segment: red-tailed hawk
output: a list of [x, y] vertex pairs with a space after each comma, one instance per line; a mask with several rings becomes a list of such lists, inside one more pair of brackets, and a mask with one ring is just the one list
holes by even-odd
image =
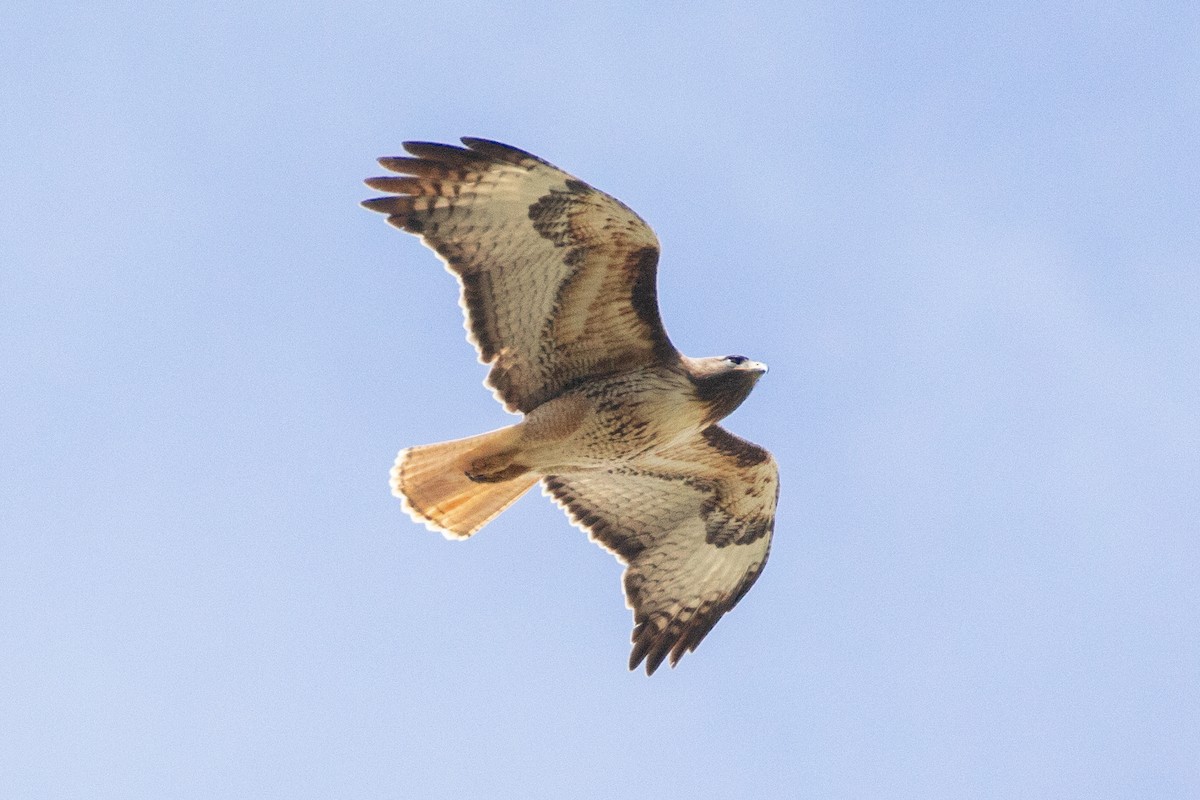
[[387, 214], [390, 224], [420, 236], [459, 280], [469, 339], [490, 371], [485, 382], [508, 411], [525, 415], [521, 422], [490, 433], [401, 451], [391, 472], [391, 488], [411, 517], [450, 538], [468, 538], [538, 482], [574, 522], [627, 566], [623, 589], [635, 623], [630, 669], [644, 661], [651, 675], [667, 656], [674, 667], [750, 589], [767, 560], [778, 494], [778, 466], [766, 450], [731, 434], [716, 423], [737, 408], [768, 368], [741, 355], [690, 359], [671, 345], [660, 318], [656, 293], [657, 239], [648, 225], [622, 203], [527, 152], [492, 141], [464, 137], [465, 147], [410, 141], [403, 146], [413, 157], [380, 158], [382, 166], [404, 176], [367, 179], [368, 186], [393, 195], [364, 201], [366, 208]]

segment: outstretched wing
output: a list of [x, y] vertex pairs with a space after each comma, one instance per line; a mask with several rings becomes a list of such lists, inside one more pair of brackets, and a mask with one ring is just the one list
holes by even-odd
[[527, 152], [488, 140], [464, 138], [465, 147], [408, 141], [403, 147], [415, 157], [380, 158], [382, 166], [407, 176], [370, 178], [367, 185], [396, 195], [364, 201], [366, 208], [386, 213], [391, 224], [418, 235], [443, 258], [449, 271], [458, 276], [469, 338], [491, 370], [486, 381], [509, 411], [527, 412], [581, 380], [615, 370], [679, 358], [663, 327], [657, 305], [656, 275], [659, 247], [653, 231], [627, 206]]
[[616, 466], [600, 471], [543, 478], [544, 487], [576, 524], [628, 566], [624, 576], [625, 600], [634, 613], [630, 670], [645, 660], [647, 674], [652, 674], [668, 655], [673, 667], [684, 653], [693, 650], [726, 612], [734, 606], [755, 582], [768, 557], [778, 494], [778, 469], [767, 450], [734, 436], [719, 426], [711, 426], [690, 440], [632, 464]]

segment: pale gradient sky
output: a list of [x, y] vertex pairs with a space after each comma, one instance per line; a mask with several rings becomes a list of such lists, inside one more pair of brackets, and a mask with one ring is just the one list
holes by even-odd
[[[1195, 3], [674, 4], [400, 3], [15, 3], [0, 14], [0, 559], [0, 787], [4, 798], [485, 797], [1196, 798], [1200, 793], [1200, 19]], [[412, 525], [385, 487], [398, 448], [475, 433], [510, 421], [479, 384], [485, 374], [463, 337], [453, 281], [421, 245], [357, 206], [377, 156], [399, 153], [402, 139], [452, 140], [463, 134], [499, 139], [535, 152], [632, 205], [659, 232], [662, 313], [675, 344], [691, 355], [746, 353], [772, 370], [727, 426], [777, 454], [784, 483], [771, 561], [756, 587], [677, 670], [627, 673], [629, 623], [616, 564], [535, 492], [464, 545]]]

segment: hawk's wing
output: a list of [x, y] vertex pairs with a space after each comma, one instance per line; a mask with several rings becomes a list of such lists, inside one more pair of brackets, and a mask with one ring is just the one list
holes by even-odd
[[741, 439], [714, 425], [690, 440], [629, 465], [616, 465], [601, 471], [543, 478], [544, 486], [575, 523], [628, 566], [624, 576], [625, 599], [635, 615], [630, 670], [645, 659], [647, 674], [652, 674], [669, 653], [672, 667], [685, 652], [692, 651], [723, 615], [735, 605], [757, 579], [768, 556], [778, 494], [778, 469], [767, 450]]
[[463, 138], [466, 147], [408, 141], [403, 147], [416, 157], [380, 158], [382, 166], [409, 177], [368, 178], [367, 185], [396, 195], [364, 201], [365, 207], [388, 214], [389, 223], [421, 236], [460, 280], [468, 337], [491, 368], [487, 381], [508, 410], [527, 412], [583, 378], [679, 357], [660, 322], [656, 293], [657, 240], [652, 230], [628, 207], [529, 153], [488, 140]]

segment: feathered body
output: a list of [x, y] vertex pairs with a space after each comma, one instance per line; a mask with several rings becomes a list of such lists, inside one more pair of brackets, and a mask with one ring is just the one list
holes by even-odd
[[423, 237], [460, 281], [469, 337], [490, 369], [487, 382], [507, 410], [525, 415], [518, 424], [472, 438], [402, 450], [392, 471], [392, 488], [412, 517], [452, 538], [468, 538], [540, 480], [573, 521], [626, 564], [625, 594], [635, 616], [631, 669], [644, 660], [649, 674], [668, 656], [674, 666], [752, 586], [767, 558], [778, 492], [778, 471], [769, 453], [715, 425], [745, 399], [766, 367], [741, 356], [694, 359], [681, 355], [668, 339], [659, 314], [656, 290], [658, 243], [649, 227], [622, 203], [526, 152], [487, 140], [465, 139], [466, 148], [426, 143], [404, 145], [416, 158], [381, 158], [382, 165], [408, 176], [369, 179], [369, 186], [396, 194], [363, 203], [387, 214], [391, 223]]

